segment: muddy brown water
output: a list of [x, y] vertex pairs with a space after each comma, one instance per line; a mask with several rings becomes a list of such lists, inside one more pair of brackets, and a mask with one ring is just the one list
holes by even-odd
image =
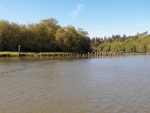
[[7, 58], [0, 58], [0, 113], [150, 113], [150, 55], [136, 55], [134, 56], [130, 56], [112, 57], [102, 58], [80, 59], [29, 59]]

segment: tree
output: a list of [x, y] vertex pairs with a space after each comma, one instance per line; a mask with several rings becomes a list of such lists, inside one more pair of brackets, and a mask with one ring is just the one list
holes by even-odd
[[67, 49], [68, 43], [68, 39], [69, 35], [68, 34], [65, 30], [64, 28], [61, 28], [57, 29], [57, 30], [55, 35], [58, 49], [58, 51], [67, 51], [65, 52], [69, 51]]
[[150, 53], [150, 43], [147, 47], [147, 53]]
[[44, 19], [39, 22], [45, 25], [47, 25], [55, 30], [57, 30], [60, 26], [59, 24], [58, 26], [58, 21], [54, 18], [47, 18], [49, 19]]
[[105, 52], [109, 52], [111, 49], [111, 44], [109, 43], [101, 43], [103, 44], [99, 44], [98, 49], [98, 51], [103, 52], [101, 51]]
[[17, 51], [18, 44], [19, 45], [21, 45], [22, 51], [31, 51], [35, 52], [46, 51], [62, 51], [67, 52], [65, 51], [72, 52], [86, 52], [90, 51], [90, 40], [87, 32], [80, 28], [78, 29], [76, 29], [72, 26], [68, 26], [64, 28], [59, 25], [57, 20], [53, 18], [51, 18], [49, 19], [41, 20], [40, 23], [24, 25], [20, 25], [15, 23], [9, 23], [8, 21], [2, 20], [0, 22], [0, 50], [3, 51]]
[[111, 44], [111, 51], [116, 52], [121, 52], [122, 50], [121, 46], [122, 48], [122, 43], [118, 42], [115, 42]]
[[6, 51], [17, 51], [19, 37], [21, 36], [21, 31], [20, 26], [14, 23], [10, 23], [7, 21], [3, 20], [1, 21], [0, 22], [0, 36], [1, 50]]

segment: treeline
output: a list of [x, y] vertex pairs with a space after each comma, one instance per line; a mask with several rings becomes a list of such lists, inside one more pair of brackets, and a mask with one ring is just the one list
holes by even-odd
[[48, 18], [50, 19], [46, 19], [42, 20], [38, 23], [34, 24], [22, 25], [4, 20], [0, 20], [0, 51], [18, 51], [18, 45], [21, 45], [21, 51], [34, 52], [74, 52], [83, 53], [91, 51], [90, 42], [90, 38], [87, 36], [88, 34], [89, 33], [80, 28], [78, 29], [76, 29], [72, 26], [62, 27], [59, 25], [57, 20], [53, 18]]
[[76, 29], [75, 27], [71, 26], [69, 26], [63, 27], [59, 25], [57, 20], [53, 18], [52, 18], [42, 20], [38, 23], [34, 23], [26, 25], [22, 25], [4, 20], [0, 20], [0, 51], [18, 51], [18, 45], [21, 45], [21, 51], [28, 52], [72, 52], [85, 53], [93, 51], [95, 52], [99, 51], [108, 52], [112, 51], [113, 52], [124, 52], [129, 53], [133, 52], [144, 53], [150, 53], [150, 34], [149, 36], [147, 31], [141, 34], [138, 34], [134, 36], [130, 36], [122, 35], [124, 36], [116, 35], [112, 35], [112, 37], [110, 37], [98, 38], [98, 37], [90, 39], [88, 36], [88, 32], [87, 32], [80, 28]]
[[150, 53], [150, 35], [148, 35], [148, 32], [143, 32], [145, 33], [134, 35], [136, 36], [128, 36], [128, 37], [125, 35], [121, 37], [120, 35], [113, 35], [112, 37], [96, 38], [92, 38], [91, 41], [91, 46], [93, 51], [98, 51], [109, 52], [113, 51], [111, 52], [117, 52], [132, 53], [132, 52], [137, 53]]

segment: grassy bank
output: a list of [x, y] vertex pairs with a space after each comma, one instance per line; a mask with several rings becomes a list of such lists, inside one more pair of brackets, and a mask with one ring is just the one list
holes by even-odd
[[[58, 56], [71, 55], [75, 54], [76, 53], [68, 52], [20, 52], [20, 56], [24, 57], [25, 56], [39, 57], [42, 56]], [[1, 52], [0, 53], [0, 57], [19, 57], [19, 52], [18, 52], [5, 51]]]
[[95, 52], [83, 54], [84, 53], [80, 54], [73, 52], [20, 52], [20, 55], [19, 52], [4, 51], [6, 52], [2, 51], [4, 52], [0, 52], [0, 57], [94, 57], [109, 56], [114, 56], [123, 55], [123, 53], [121, 52]]
[[19, 56], [19, 52], [15, 52], [7, 51], [2, 51], [4, 52], [0, 52], [0, 57], [15, 57]]

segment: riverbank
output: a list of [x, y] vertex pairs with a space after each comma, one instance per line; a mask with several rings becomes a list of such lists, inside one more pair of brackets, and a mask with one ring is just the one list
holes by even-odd
[[85, 54], [80, 54], [73, 52], [19, 52], [21, 53], [17, 52], [5, 51], [4, 52], [0, 52], [0, 57], [28, 57], [26, 58], [31, 57], [35, 58], [42, 57], [59, 57], [57, 58], [61, 57], [59, 58], [64, 57], [86, 57], [84, 58], [89, 57], [96, 57], [109, 56], [113, 56], [128, 55], [150, 55], [150, 53], [130, 53], [114, 52], [93, 52], [89, 53], [89, 52]]
[[67, 52], [19, 52], [21, 53], [17, 52], [6, 51], [4, 52], [0, 52], [0, 57], [42, 57], [46, 56], [44, 57], [49, 56], [66, 56], [74, 54], [75, 53]]
[[124, 55], [150, 55], [150, 53], [124, 53]]
[[81, 53], [83, 54], [79, 54], [74, 52], [19, 52], [21, 53], [17, 52], [6, 51], [4, 52], [0, 52], [0, 57], [93, 57], [108, 56], [114, 56], [123, 55], [123, 53], [119, 52], [93, 52], [89, 53], [89, 52], [85, 54]]

